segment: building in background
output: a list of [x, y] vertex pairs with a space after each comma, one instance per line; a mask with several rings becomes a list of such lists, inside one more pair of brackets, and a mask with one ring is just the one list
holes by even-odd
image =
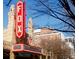
[[42, 39], [49, 40], [61, 40], [61, 33], [57, 32], [58, 31], [51, 30], [47, 28], [40, 28], [42, 29], [38, 29], [34, 30], [33, 35], [33, 41], [32, 39], [33, 43], [32, 41], [33, 45], [41, 47], [39, 46], [41, 45], [39, 45]]
[[[6, 44], [6, 45], [9, 44], [14, 44], [15, 42], [15, 35], [14, 31], [15, 21], [15, 16], [14, 18], [15, 14], [15, 6], [13, 5], [12, 4], [8, 13], [8, 24], [7, 29], [4, 29], [3, 32], [3, 36], [4, 44]], [[7, 46], [4, 47], [9, 48]], [[8, 42], [9, 43], [7, 43], [7, 42]], [[11, 48], [11, 47], [10, 46], [10, 48]]]
[[65, 40], [66, 44], [70, 47], [68, 48], [71, 48], [71, 54], [72, 58], [76, 59], [75, 58], [75, 42], [74, 37], [66, 37]]
[[65, 40], [67, 42], [71, 42], [72, 45], [75, 46], [74, 43], [75, 45], [75, 38], [73, 37], [66, 37]]
[[[15, 6], [14, 5], [11, 5], [9, 12], [8, 12], [8, 25], [6, 29], [3, 30], [3, 57], [4, 59], [9, 59], [10, 58], [10, 50], [12, 49], [12, 45], [15, 44], [16, 41], [15, 41], [15, 31], [14, 31], [14, 28], [15, 28]], [[11, 53], [12, 53], [12, 52]], [[12, 54], [11, 54], [12, 55]], [[12, 57], [11, 58], [12, 58]]]
[[34, 29], [33, 27], [32, 18], [29, 18], [28, 25], [28, 33], [32, 39], [31, 42], [31, 44], [32, 46], [41, 47], [40, 44], [42, 39], [49, 40], [58, 40], [65, 41], [64, 34], [62, 33], [49, 28], [43, 27], [39, 29]]
[[33, 35], [33, 27], [32, 18], [29, 18], [28, 23], [28, 33], [31, 38]]

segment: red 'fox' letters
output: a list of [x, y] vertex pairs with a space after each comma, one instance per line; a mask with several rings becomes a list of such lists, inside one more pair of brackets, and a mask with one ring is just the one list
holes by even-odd
[[16, 35], [19, 39], [20, 38], [23, 36], [23, 2], [21, 1], [19, 1], [16, 6]]

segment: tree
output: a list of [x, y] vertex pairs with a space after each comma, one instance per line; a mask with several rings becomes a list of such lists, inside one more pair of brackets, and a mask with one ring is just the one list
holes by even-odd
[[59, 59], [68, 59], [66, 58], [72, 59], [71, 54], [71, 48], [68, 47], [65, 42], [64, 42], [60, 40], [52, 40], [54, 39], [48, 40], [43, 38], [40, 43], [40, 44], [43, 49], [47, 50], [47, 52], [51, 52], [51, 59], [55, 58], [54, 59], [56, 58]]
[[[67, 26], [62, 28], [64, 29], [59, 28], [61, 29], [55, 29], [57, 28], [53, 29], [58, 31], [65, 32], [73, 32], [74, 34], [75, 30], [74, 31], [75, 27], [75, 13], [74, 15], [75, 11], [74, 13], [75, 2], [74, 4], [75, 0], [55, 0], [57, 1], [51, 0], [34, 0], [36, 3], [37, 4], [33, 3], [35, 4], [31, 7], [30, 8], [30, 9], [35, 11], [37, 12], [32, 15], [36, 14], [38, 14], [34, 16], [37, 17], [39, 17], [45, 14], [51, 16], [53, 18], [55, 18], [61, 21], [62, 23], [62, 25]], [[53, 1], [54, 1], [54, 2], [53, 3]], [[57, 5], [54, 5], [55, 4]], [[33, 8], [32, 9], [32, 7], [33, 7]], [[49, 20], [49, 19], [48, 18], [48, 20]]]
[[[32, 0], [35, 2], [31, 5], [30, 3], [31, 6], [28, 8], [32, 10], [32, 11], [36, 11], [37, 12], [33, 12], [33, 17], [35, 18], [41, 16], [45, 14], [51, 16], [53, 18], [55, 18], [61, 21], [62, 23], [63, 26], [64, 24], [63, 29], [59, 28], [55, 28], [54, 30], [61, 31], [61, 32], [65, 32], [74, 33], [75, 31], [75, 10], [74, 12], [75, 6], [75, 0]], [[13, 0], [8, 0], [8, 3], [6, 5], [8, 6], [11, 2]], [[60, 15], [60, 16], [59, 17], [59, 15]], [[64, 26], [65, 26], [65, 27], [64, 28]]]

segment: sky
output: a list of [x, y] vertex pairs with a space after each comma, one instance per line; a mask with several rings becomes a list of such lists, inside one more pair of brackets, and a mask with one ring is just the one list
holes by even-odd
[[[60, 24], [63, 23], [57, 19], [53, 18], [52, 17], [48, 15], [44, 15], [34, 18], [33, 19], [34, 14], [31, 14], [35, 12], [36, 11], [30, 10], [29, 6], [30, 8], [35, 2], [32, 0], [25, 0], [26, 4], [26, 15], [27, 13], [26, 20], [26, 25], [27, 27], [28, 20], [31, 16], [32, 18], [34, 28], [45, 27], [49, 26], [53, 28], [62, 28], [64, 26]], [[3, 27], [6, 28], [7, 28], [8, 22], [8, 14], [10, 7], [12, 4], [17, 5], [15, 4], [19, 1], [17, 0], [12, 0], [9, 6], [6, 6], [6, 4], [7, 4], [9, 0], [3, 0]], [[70, 33], [66, 34], [68, 33], [64, 33], [65, 36], [72, 36]], [[57, 0], [53, 0], [53, 2], [57, 2]], [[54, 5], [57, 3], [53, 4]]]

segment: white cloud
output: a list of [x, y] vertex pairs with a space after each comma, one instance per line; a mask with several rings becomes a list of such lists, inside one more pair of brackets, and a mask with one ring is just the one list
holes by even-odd
[[38, 29], [34, 30], [34, 33], [39, 32], [41, 32], [41, 29]]

